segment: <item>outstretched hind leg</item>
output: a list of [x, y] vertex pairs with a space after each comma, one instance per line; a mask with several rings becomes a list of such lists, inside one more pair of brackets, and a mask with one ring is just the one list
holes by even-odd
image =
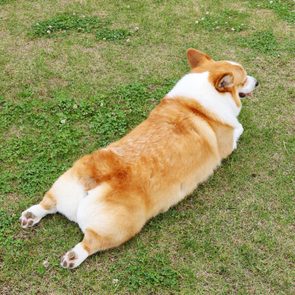
[[106, 235], [100, 235], [95, 231], [89, 228], [85, 229], [85, 234], [83, 240], [70, 250], [63, 255], [61, 259], [61, 266], [64, 268], [70, 268], [70, 269], [78, 267], [87, 257], [97, 252], [116, 247], [128, 240], [131, 236], [126, 236], [119, 240], [114, 237]]
[[20, 219], [22, 228], [26, 228], [31, 227], [38, 223], [42, 218], [48, 214], [52, 214], [57, 212], [56, 205], [56, 200], [53, 194], [49, 191], [45, 195], [40, 203], [32, 206], [26, 210], [22, 212]]
[[[97, 252], [116, 247], [122, 244], [138, 233], [146, 221], [143, 208], [141, 204], [137, 204], [135, 198], [133, 198], [133, 205], [129, 206], [121, 201], [116, 201], [118, 196], [114, 195], [112, 200], [107, 201], [103, 195], [105, 193], [104, 186], [100, 186], [90, 191], [88, 196], [81, 201], [78, 212], [78, 222], [80, 227], [84, 233], [84, 239], [62, 257], [61, 266], [65, 268], [74, 268], [78, 266], [89, 256]], [[126, 198], [122, 198], [121, 200], [128, 200], [128, 195]]]
[[23, 212], [20, 217], [21, 225], [24, 228], [30, 227], [38, 223], [42, 218], [48, 214], [52, 214], [58, 212], [62, 214], [72, 221], [77, 222], [77, 209], [80, 201], [87, 193], [84, 186], [80, 181], [76, 175], [74, 170], [71, 168], [57, 179], [50, 189], [45, 195], [42, 201], [38, 204], [32, 206]]
[[99, 235], [94, 231], [90, 229], [86, 229], [85, 232], [84, 239], [79, 243], [72, 249], [66, 253], [61, 259], [61, 266], [65, 268], [75, 268], [79, 266], [87, 257], [95, 253], [95, 252], [110, 248], [113, 246], [111, 241], [108, 242], [108, 238]]

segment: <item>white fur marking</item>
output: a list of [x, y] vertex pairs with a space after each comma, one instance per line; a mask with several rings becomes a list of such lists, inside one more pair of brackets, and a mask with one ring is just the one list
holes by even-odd
[[[42, 218], [48, 214], [51, 214], [56, 212], [56, 210], [55, 208], [50, 210], [45, 210], [41, 205], [37, 204], [32, 206], [26, 210], [22, 212], [20, 219], [21, 223], [21, 226], [24, 228], [30, 227], [38, 223]], [[33, 214], [31, 217], [29, 214], [29, 213]]]
[[66, 173], [59, 178], [53, 185], [51, 190], [56, 199], [57, 203], [57, 211], [64, 215], [69, 219], [76, 222], [77, 220], [77, 210], [80, 202], [82, 198], [86, 196], [86, 192], [84, 188], [80, 182], [72, 176]]
[[34, 205], [27, 209], [26, 212], [28, 211], [32, 213], [37, 217], [42, 218], [46, 215], [50, 213], [55, 213], [55, 210], [45, 210], [41, 205], [37, 204], [38, 205]]
[[233, 138], [233, 149], [236, 149], [237, 147], [237, 143], [239, 139], [239, 138], [243, 132], [244, 130], [242, 125], [240, 124], [239, 126], [234, 129]]
[[109, 188], [109, 184], [104, 183], [89, 191], [87, 197], [83, 198], [80, 203], [78, 208], [77, 215], [77, 222], [79, 226], [83, 233], [87, 227], [95, 226], [99, 226], [100, 233], [108, 232], [108, 220], [105, 219], [104, 210], [104, 203], [100, 199], [104, 197]]
[[247, 76], [247, 80], [244, 86], [244, 87], [238, 89], [238, 90], [240, 93], [244, 93], [246, 94], [250, 93], [255, 89], [257, 81], [254, 77], [250, 76]]
[[209, 111], [219, 118], [220, 121], [229, 125], [233, 127], [238, 127], [240, 123], [238, 122], [237, 117], [239, 113], [241, 108], [237, 107], [230, 93], [219, 93], [214, 87], [208, 80], [209, 74], [207, 71], [202, 73], [191, 73], [186, 75], [180, 80], [177, 83], [171, 91], [167, 95], [168, 98], [172, 98], [183, 97], [192, 99], [196, 101]]
[[[82, 243], [78, 243], [72, 250], [68, 251], [62, 259], [61, 264], [62, 267], [67, 268], [75, 268], [79, 266], [89, 255], [82, 245]], [[73, 259], [71, 259], [69, 254], [70, 252], [74, 252], [75, 254], [75, 258]], [[64, 262], [66, 262], [66, 266], [64, 266]], [[74, 265], [70, 267], [70, 264], [72, 264]]]

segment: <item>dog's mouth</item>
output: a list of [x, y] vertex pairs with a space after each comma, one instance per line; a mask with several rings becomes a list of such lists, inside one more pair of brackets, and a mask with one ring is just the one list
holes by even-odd
[[239, 97], [241, 98], [245, 98], [247, 96], [252, 96], [252, 92], [247, 93], [241, 92], [239, 92]]

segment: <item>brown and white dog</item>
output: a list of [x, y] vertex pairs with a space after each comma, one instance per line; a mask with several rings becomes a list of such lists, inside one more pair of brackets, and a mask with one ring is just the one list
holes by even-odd
[[258, 84], [257, 79], [247, 75], [241, 64], [229, 61], [214, 61], [208, 55], [194, 49], [188, 49], [187, 56], [192, 70], [180, 80], [151, 113], [147, 119], [121, 139], [76, 161], [71, 168], [58, 178], [39, 204], [34, 205], [23, 212], [20, 219], [23, 228], [31, 227], [39, 222], [45, 215], [59, 212], [79, 225], [84, 234], [84, 239], [62, 257], [61, 266], [68, 268], [74, 268], [80, 265], [88, 256], [100, 251], [118, 246], [137, 234], [149, 219], [167, 210], [193, 191], [198, 184], [206, 180], [220, 163], [236, 149], [238, 140], [244, 129], [237, 118], [241, 109], [240, 98], [250, 94]]

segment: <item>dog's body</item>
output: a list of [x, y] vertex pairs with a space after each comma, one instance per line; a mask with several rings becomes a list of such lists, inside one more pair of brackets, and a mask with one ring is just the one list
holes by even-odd
[[237, 119], [241, 107], [239, 93], [245, 95], [251, 92], [257, 84], [255, 79], [247, 75], [241, 65], [231, 62], [215, 62], [209, 56], [191, 48], [188, 52], [188, 59], [193, 71], [182, 78], [151, 113], [147, 119], [119, 141], [80, 159], [56, 181], [40, 203], [31, 207], [22, 213], [21, 222], [23, 227], [29, 227], [39, 222], [41, 218], [48, 214], [59, 212], [71, 220], [78, 223], [84, 234], [84, 240], [63, 256], [61, 266], [69, 268], [76, 267], [93, 253], [120, 245], [138, 233], [148, 220], [159, 213], [167, 210], [193, 191], [198, 184], [206, 180], [220, 163], [222, 159], [228, 156], [236, 148], [238, 139], [244, 130]]

